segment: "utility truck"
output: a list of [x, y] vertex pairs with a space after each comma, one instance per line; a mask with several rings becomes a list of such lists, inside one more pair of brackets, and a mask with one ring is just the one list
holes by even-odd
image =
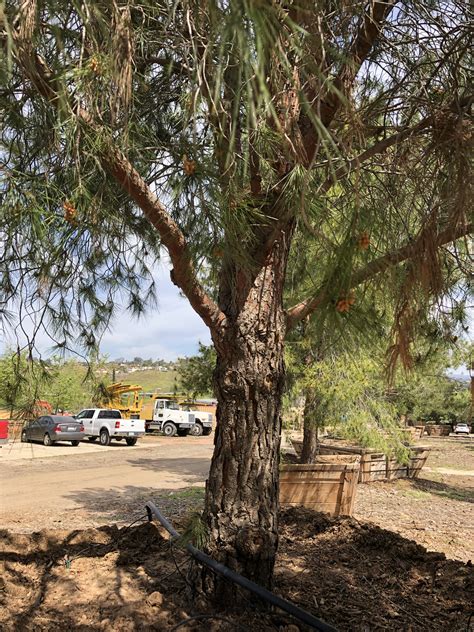
[[145, 427], [147, 432], [160, 431], [166, 436], [187, 436], [196, 424], [196, 417], [193, 411], [182, 410], [176, 401], [169, 399], [160, 399], [153, 399], [149, 406], [144, 406], [143, 412], [145, 413]]
[[90, 442], [99, 439], [101, 445], [108, 446], [112, 439], [120, 441], [124, 438], [127, 445], [131, 446], [135, 445], [139, 437], [145, 434], [145, 424], [144, 420], [138, 419], [125, 419], [119, 410], [111, 409], [90, 408], [83, 410], [75, 416], [75, 419], [82, 422], [85, 435]]
[[189, 434], [193, 436], [209, 435], [212, 431], [214, 416], [211, 411], [215, 410], [215, 404], [213, 400], [207, 400], [189, 401], [184, 395], [168, 394], [158, 394], [154, 392], [144, 392], [141, 386], [126, 384], [119, 382], [108, 386], [106, 396], [102, 402], [102, 406], [113, 408], [120, 411], [123, 419], [144, 419], [147, 432], [160, 431], [167, 436], [185, 436]]

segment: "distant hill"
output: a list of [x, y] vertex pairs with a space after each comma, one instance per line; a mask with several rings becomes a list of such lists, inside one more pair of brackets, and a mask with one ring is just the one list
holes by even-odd
[[166, 393], [172, 393], [176, 384], [179, 391], [179, 377], [177, 371], [161, 371], [157, 369], [151, 369], [147, 370], [139, 370], [132, 373], [126, 373], [116, 370], [116, 381], [131, 384], [142, 386], [144, 391], [156, 391]]

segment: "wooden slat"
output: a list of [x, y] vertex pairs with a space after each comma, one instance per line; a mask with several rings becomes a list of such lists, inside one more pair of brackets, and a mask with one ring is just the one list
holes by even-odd
[[283, 465], [280, 474], [280, 504], [285, 505], [300, 505], [335, 515], [352, 515], [356, 487], [358, 479], [360, 460], [358, 456], [330, 455], [318, 457], [316, 463], [308, 465]]

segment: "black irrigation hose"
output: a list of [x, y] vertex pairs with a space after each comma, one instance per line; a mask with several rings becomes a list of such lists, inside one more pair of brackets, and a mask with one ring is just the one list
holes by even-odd
[[[337, 632], [336, 628], [326, 623], [290, 602], [285, 600], [259, 585], [232, 571], [224, 565], [216, 561], [195, 547], [191, 544], [187, 544], [186, 548], [193, 557], [200, 562], [231, 581], [252, 592], [265, 601], [281, 609], [312, 628], [324, 632]], [[146, 505], [149, 521], [152, 521], [154, 515], [168, 532], [176, 539], [179, 535], [170, 522], [162, 515], [153, 502], [147, 502]]]

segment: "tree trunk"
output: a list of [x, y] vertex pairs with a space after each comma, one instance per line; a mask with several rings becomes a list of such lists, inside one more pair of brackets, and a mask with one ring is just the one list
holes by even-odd
[[300, 462], [304, 464], [314, 463], [318, 450], [318, 422], [315, 416], [317, 408], [315, 399], [313, 394], [308, 390], [305, 397], [305, 403], [303, 417], [303, 447]]
[[[284, 385], [284, 369], [283, 350], [286, 322], [282, 302], [282, 295], [288, 248], [287, 240], [282, 238], [275, 246], [270, 260], [247, 291], [245, 299], [234, 320], [229, 326], [217, 350], [217, 364], [214, 377], [218, 403], [215, 447], [206, 488], [205, 508], [203, 518], [209, 530], [208, 554], [248, 578], [266, 587], [271, 586], [278, 541], [278, 477], [281, 422], [281, 401]], [[201, 590], [218, 606], [227, 608], [238, 604], [243, 597], [250, 598], [248, 593], [243, 595], [227, 581], [203, 568], [199, 571]]]

